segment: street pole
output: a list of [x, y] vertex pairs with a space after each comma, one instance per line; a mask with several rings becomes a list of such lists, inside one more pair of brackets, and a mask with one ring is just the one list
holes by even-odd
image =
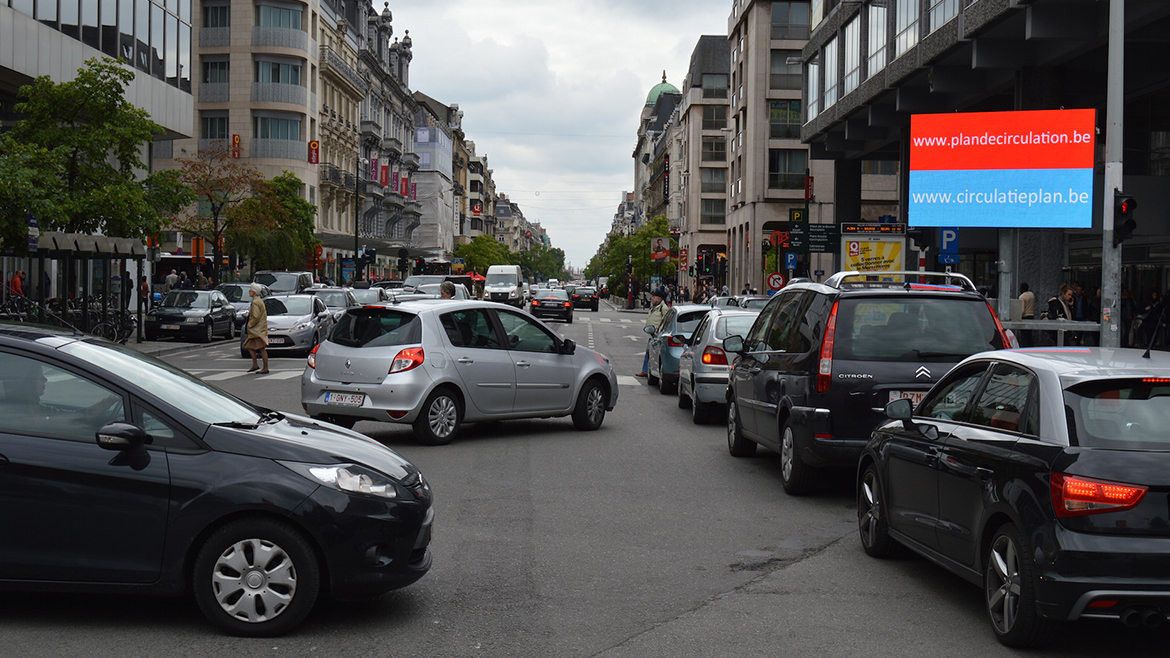
[[1102, 347], [1119, 347], [1121, 342], [1119, 308], [1121, 276], [1121, 246], [1114, 246], [1114, 193], [1121, 189], [1123, 181], [1123, 135], [1124, 91], [1123, 76], [1124, 70], [1125, 0], [1110, 0], [1107, 69], [1107, 102], [1106, 157], [1102, 198], [1103, 233], [1102, 238], [1102, 294], [1100, 316], [1097, 320], [1101, 322], [1100, 343]]
[[360, 198], [362, 159], [359, 145], [359, 151], [356, 157], [355, 170], [355, 186], [354, 193], [355, 197], [354, 210], [354, 269], [353, 282], [361, 281], [361, 265], [358, 258], [360, 247]]

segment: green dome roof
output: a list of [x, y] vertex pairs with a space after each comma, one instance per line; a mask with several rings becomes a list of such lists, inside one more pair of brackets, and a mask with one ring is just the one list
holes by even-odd
[[654, 105], [662, 93], [680, 93], [676, 87], [666, 81], [666, 75], [664, 70], [662, 82], [654, 86], [649, 93], [645, 105], [650, 106]]

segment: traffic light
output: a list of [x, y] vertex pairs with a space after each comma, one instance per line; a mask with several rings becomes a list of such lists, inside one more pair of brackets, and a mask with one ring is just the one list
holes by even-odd
[[693, 265], [688, 267], [688, 275], [692, 277], [695, 275], [695, 265], [694, 267]]
[[1114, 198], [1114, 213], [1113, 246], [1117, 247], [1124, 241], [1132, 237], [1137, 225], [1132, 213], [1137, 207], [1136, 199], [1119, 191], [1115, 191]]
[[376, 262], [377, 254], [376, 250], [371, 248], [366, 248], [363, 253], [363, 258], [364, 262], [368, 265], [372, 265]]
[[415, 259], [414, 268], [415, 266], [415, 273], [420, 275], [426, 273], [426, 262], [424, 258], [420, 257]]
[[402, 257], [398, 259], [397, 268], [400, 274], [404, 276], [409, 274], [410, 262], [406, 257]]
[[632, 261], [628, 261], [627, 263], [626, 272], [629, 276], [633, 274], [633, 266]]
[[709, 252], [700, 252], [700, 274], [703, 276], [708, 276], [711, 274], [712, 266], [712, 254]]

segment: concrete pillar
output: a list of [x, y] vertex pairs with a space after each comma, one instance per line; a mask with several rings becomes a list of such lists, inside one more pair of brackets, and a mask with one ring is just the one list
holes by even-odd
[[861, 202], [862, 192], [861, 159], [839, 159], [834, 161], [834, 188], [833, 192], [834, 212], [834, 217], [836, 224], [861, 222]]

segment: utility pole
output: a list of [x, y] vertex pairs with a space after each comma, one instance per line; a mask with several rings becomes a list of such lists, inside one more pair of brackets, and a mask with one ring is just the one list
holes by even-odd
[[1102, 246], [1102, 286], [1101, 315], [1097, 320], [1101, 322], [1100, 341], [1102, 347], [1120, 347], [1120, 323], [1121, 245], [1114, 243], [1114, 214], [1115, 194], [1122, 188], [1123, 174], [1124, 57], [1125, 25], [1125, 0], [1110, 0], [1108, 38], [1107, 77], [1107, 100], [1106, 157], [1101, 205], [1103, 225]]

